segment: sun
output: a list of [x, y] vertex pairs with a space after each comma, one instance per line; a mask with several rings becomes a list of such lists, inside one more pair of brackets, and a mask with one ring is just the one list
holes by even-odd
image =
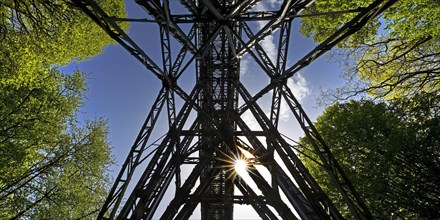
[[235, 172], [242, 176], [243, 176], [243, 174], [247, 173], [247, 168], [248, 164], [246, 160], [242, 159], [237, 159], [239, 160], [235, 160], [234, 169], [235, 167]]
[[226, 170], [225, 170], [228, 174], [227, 178], [235, 179], [237, 177], [241, 178], [245, 178], [249, 177], [249, 173], [251, 173], [254, 168], [255, 161], [255, 157], [250, 153], [243, 149], [239, 147], [238, 148], [239, 151], [237, 151], [236, 154], [227, 154], [226, 152], [220, 151], [219, 152], [225, 157], [218, 157], [217, 159], [223, 162], [224, 162], [221, 166], [222, 168], [226, 168]]

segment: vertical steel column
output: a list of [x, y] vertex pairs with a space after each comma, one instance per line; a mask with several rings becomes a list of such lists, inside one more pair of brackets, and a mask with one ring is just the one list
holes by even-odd
[[[211, 119], [215, 121], [227, 141], [221, 142], [217, 145], [211, 147], [215, 132], [211, 130], [213, 128], [210, 120], [204, 119], [205, 115], [199, 115], [201, 122], [200, 130], [205, 135], [201, 137], [203, 143], [207, 143], [201, 149], [199, 154], [201, 159], [210, 158], [208, 165], [202, 170], [202, 174], [200, 178], [202, 184], [208, 180], [210, 183], [205, 197], [201, 199], [202, 219], [210, 220], [223, 219], [232, 219], [233, 213], [233, 185], [232, 181], [227, 179], [227, 175], [226, 168], [218, 168], [213, 166], [222, 154], [228, 154], [229, 150], [232, 146], [227, 146], [233, 144], [232, 131], [235, 130], [235, 125], [230, 116], [238, 102], [236, 92], [231, 81], [237, 77], [237, 64], [233, 65], [230, 61], [232, 56], [231, 45], [237, 44], [230, 41], [225, 30], [221, 29], [217, 36], [212, 40], [209, 38], [213, 33], [217, 25], [215, 21], [206, 23], [199, 24], [198, 31], [198, 43], [201, 45], [208, 43], [210, 44], [200, 61], [198, 68], [199, 75], [197, 81], [203, 85], [203, 89], [199, 99], [199, 104]], [[212, 169], [221, 169], [212, 179], [208, 179]], [[226, 2], [213, 2], [227, 7], [227, 4], [219, 4]]]

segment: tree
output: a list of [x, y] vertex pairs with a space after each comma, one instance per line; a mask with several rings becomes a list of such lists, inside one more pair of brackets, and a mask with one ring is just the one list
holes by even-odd
[[[78, 116], [87, 89], [86, 82], [86, 74], [78, 70], [71, 74], [60, 73], [59, 67], [74, 61], [79, 61], [90, 58], [100, 53], [112, 40], [90, 19], [65, 1], [21, 0], [7, 0], [0, 3], [0, 156], [0, 219], [20, 218], [29, 219], [91, 219], [102, 204], [109, 182], [106, 170], [111, 162], [109, 145], [107, 141], [107, 126], [104, 119], [80, 120]], [[106, 13], [119, 17], [125, 17], [124, 1], [99, 1]]]
[[[361, 30], [339, 45], [344, 50], [335, 58], [344, 60], [346, 67], [345, 76], [348, 82], [345, 86], [333, 93], [337, 99], [345, 99], [366, 92], [373, 96], [389, 99], [412, 96], [421, 92], [438, 92], [440, 87], [440, 23], [436, 21], [440, 20], [440, 2], [436, 0], [421, 0], [417, 1], [401, 0], [396, 3], [389, 9], [384, 12], [382, 17], [374, 19]], [[354, 17], [356, 13], [333, 13], [325, 16], [306, 17], [302, 19], [301, 32], [308, 37], [313, 37], [316, 42], [321, 42], [345, 22]], [[332, 0], [328, 1], [317, 2], [310, 7], [306, 13], [312, 14], [324, 12], [344, 11], [366, 6], [373, 1]]]
[[[440, 132], [440, 94], [423, 93], [417, 95], [415, 100], [399, 99], [390, 104], [382, 102], [377, 103], [365, 100], [359, 101], [350, 101], [346, 103], [329, 106], [317, 120], [315, 126], [329, 146], [331, 150], [373, 213], [376, 217], [386, 219], [440, 219], [440, 191], [437, 187], [440, 183]], [[313, 175], [341, 210], [346, 210], [342, 199], [321, 165], [311, 159], [317, 159], [316, 155], [308, 153], [301, 156]], [[302, 137], [300, 148], [302, 152], [310, 152], [311, 146], [306, 139]]]
[[[61, 1], [25, 0], [23, 1], [13, 0], [8, 0], [0, 2], [0, 19], [1, 25], [0, 40], [2, 62], [2, 66], [9, 69], [3, 72], [1, 80], [2, 84], [10, 84], [16, 86], [33, 86], [35, 82], [38, 85], [37, 72], [44, 74], [50, 66], [57, 65], [65, 65], [73, 61], [79, 61], [88, 59], [100, 53], [104, 47], [108, 45], [112, 42], [111, 38], [88, 17], [67, 2]], [[98, 1], [103, 9], [110, 15], [118, 17], [125, 17], [124, 4], [122, 0], [116, 1]], [[122, 23], [121, 26], [127, 29], [127, 23]]]

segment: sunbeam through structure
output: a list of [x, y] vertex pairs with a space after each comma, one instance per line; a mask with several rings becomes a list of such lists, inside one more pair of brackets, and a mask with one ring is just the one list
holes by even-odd
[[[292, 65], [287, 64], [292, 23], [314, 0], [282, 0], [276, 10], [260, 11], [255, 6], [262, 2], [255, 0], [136, 0], [137, 4], [145, 10], [145, 19], [116, 18], [105, 13], [94, 0], [69, 0], [90, 17], [144, 66], [148, 72], [154, 75], [162, 86], [140, 131], [99, 214], [98, 219], [188, 219], [197, 211], [203, 220], [233, 219], [234, 204], [250, 205], [262, 219], [343, 219], [341, 212], [347, 210], [338, 210], [306, 168], [292, 145], [279, 131], [280, 105], [285, 102], [311, 144], [320, 164], [328, 173], [344, 201], [351, 216], [356, 219], [374, 219], [370, 212], [304, 111], [286, 81], [337, 44], [360, 29], [372, 19], [391, 6], [396, 0], [376, 0], [368, 6], [350, 11], [356, 15], [331, 36]], [[118, 26], [118, 22], [144, 22], [150, 25], [157, 25], [160, 42], [156, 48], [162, 55], [160, 61], [156, 61]], [[264, 72], [269, 80], [268, 84], [253, 94], [240, 79], [240, 60], [245, 55]], [[275, 57], [271, 57], [261, 43], [270, 35], [277, 40]], [[158, 121], [167, 125], [166, 135], [157, 141], [152, 135]], [[193, 88], [185, 90], [181, 84], [182, 76], [195, 78]], [[271, 103], [269, 114], [264, 111], [259, 101], [263, 96], [270, 96]], [[248, 125], [243, 118], [245, 112], [251, 114], [258, 124], [258, 129]], [[162, 112], [167, 115], [166, 121], [157, 120]], [[270, 175], [262, 174], [262, 169], [267, 170]], [[243, 172], [251, 178], [242, 178]]]

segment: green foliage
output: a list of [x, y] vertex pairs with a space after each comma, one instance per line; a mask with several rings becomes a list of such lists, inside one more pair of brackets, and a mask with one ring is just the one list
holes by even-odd
[[387, 99], [392, 99], [402, 97], [412, 97], [422, 92], [426, 92], [433, 93], [440, 90], [440, 41], [434, 41], [428, 38], [425, 38], [420, 41], [415, 42], [411, 42], [399, 40], [390, 40], [386, 43], [382, 44], [366, 49], [362, 59], [358, 61], [356, 68], [359, 72], [360, 79], [367, 83], [368, 87], [367, 92], [374, 97], [383, 97]]
[[[381, 17], [374, 19], [358, 32], [339, 44], [339, 47], [346, 49], [344, 53], [336, 58], [340, 60], [345, 60], [346, 66], [346, 77], [348, 84], [339, 90], [336, 96], [340, 99], [366, 92], [375, 97], [390, 99], [413, 96], [421, 92], [434, 92], [440, 90], [440, 22], [440, 1], [434, 0], [423, 0], [417, 1], [401, 0], [385, 11]], [[321, 42], [334, 32], [343, 24], [354, 17], [356, 13], [335, 13], [328, 15], [302, 18], [301, 32], [308, 37], [312, 37], [317, 42]], [[309, 14], [350, 10], [367, 5], [373, 1], [364, 1], [332, 0], [330, 1], [319, 1], [312, 5], [305, 13]], [[362, 84], [358, 84], [357, 80], [361, 80]]]
[[[402, 0], [396, 3], [390, 8], [384, 12], [382, 16], [373, 20], [358, 33], [351, 37], [350, 40], [344, 42], [341, 46], [350, 47], [355, 47], [366, 42], [374, 42], [377, 35], [385, 34], [392, 39], [397, 38], [404, 39], [408, 41], [419, 40], [428, 36], [440, 36], [440, 26], [437, 21], [440, 19], [440, 2], [436, 0], [422, 0], [418, 1]], [[349, 20], [357, 15], [356, 11], [351, 13], [338, 13], [322, 16], [304, 17], [301, 21], [301, 32], [308, 37], [313, 37], [316, 42], [321, 42], [327, 38], [332, 33]], [[368, 6], [373, 0], [367, 1], [333, 0], [328, 1], [318, 1], [311, 5], [304, 14], [309, 14], [331, 12], [340, 12]]]
[[[43, 75], [49, 66], [58, 65], [65, 65], [73, 61], [79, 61], [90, 58], [100, 53], [104, 47], [112, 42], [111, 38], [89, 18], [85, 14], [63, 1], [32, 1], [28, 0], [24, 1], [8, 0], [0, 3], [1, 18], [0, 19], [2, 32], [0, 32], [1, 61], [3, 66], [10, 69], [2, 73], [1, 83], [17, 86], [32, 86], [39, 83], [35, 76], [36, 71]], [[101, 7], [110, 15], [118, 17], [125, 17], [124, 5], [123, 1], [98, 1], [102, 2]], [[127, 23], [123, 23], [122, 27], [127, 28]]]
[[[357, 13], [343, 13], [339, 14], [332, 14], [321, 16], [304, 17], [301, 21], [301, 33], [307, 37], [312, 37], [317, 42], [321, 42], [336, 31], [340, 27], [355, 16]], [[305, 10], [304, 14], [315, 14], [331, 12], [336, 12], [350, 10], [368, 6], [372, 1], [361, 1], [339, 0], [333, 0], [329, 1], [317, 1]], [[341, 44], [338, 46], [344, 47], [348, 47], [356, 45], [360, 43], [365, 39], [371, 39], [378, 29], [380, 25], [380, 21], [376, 20], [368, 23], [366, 27], [359, 31]]]
[[[438, 175], [440, 168], [440, 95], [423, 93], [417, 95], [413, 100], [405, 99], [399, 99], [391, 104], [381, 103], [375, 103], [371, 101], [353, 101], [328, 107], [325, 111], [317, 120], [315, 126], [329, 146], [331, 150], [375, 216], [381, 219], [440, 219], [440, 191], [438, 187], [440, 180]], [[322, 167], [302, 154], [303, 160], [313, 175], [341, 210], [348, 210]], [[312, 148], [304, 137], [301, 141], [303, 148]], [[308, 155], [316, 159], [316, 155]]]
[[[92, 219], [104, 199], [109, 182], [106, 170], [111, 162], [109, 145], [107, 141], [107, 128], [105, 119], [79, 120], [78, 113], [83, 104], [82, 101], [87, 90], [85, 74], [78, 70], [71, 74], [62, 74], [58, 68], [73, 61], [88, 59], [100, 53], [112, 40], [88, 17], [64, 1], [23, 0], [25, 1], [8, 0], [0, 2], [0, 219], [18, 218], [23, 219]], [[120, 17], [125, 17], [123, 1], [99, 1], [108, 14]]]
[[[440, 192], [437, 187], [440, 183], [437, 173], [440, 173], [440, 110], [440, 26], [440, 0], [400, 0], [383, 13], [381, 17], [374, 19], [362, 29], [338, 45], [342, 49], [335, 58], [345, 65], [345, 73], [346, 85], [329, 94], [337, 100], [345, 99], [366, 93], [375, 98], [382, 98], [390, 102], [355, 101], [329, 106], [317, 120], [316, 127], [328, 143], [332, 151], [369, 206], [374, 215], [381, 219], [440, 219]], [[332, 13], [325, 16], [303, 17], [301, 31], [306, 37], [312, 37], [317, 42], [321, 42], [358, 13]], [[308, 14], [343, 11], [364, 7], [374, 1], [329, 0], [316, 2], [304, 13]], [[348, 215], [345, 205], [321, 167], [303, 155], [307, 166], [340, 208]], [[306, 139], [302, 139], [303, 147], [310, 148]]]

